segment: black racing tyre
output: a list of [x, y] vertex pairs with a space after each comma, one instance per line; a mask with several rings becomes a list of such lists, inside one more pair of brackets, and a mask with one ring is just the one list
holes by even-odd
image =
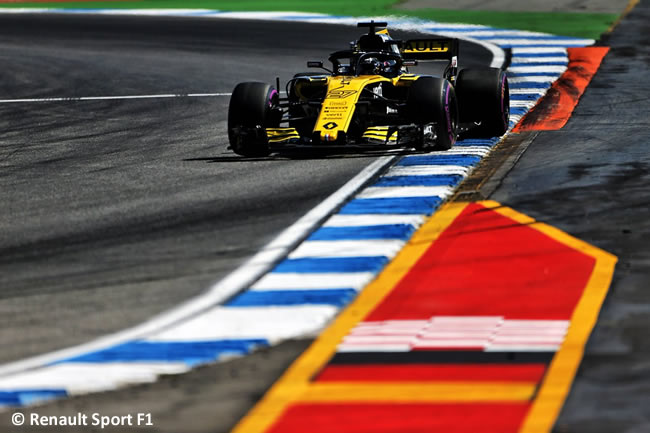
[[[415, 122], [422, 125], [433, 123], [436, 134], [435, 149], [444, 150], [450, 149], [456, 142], [458, 131], [458, 106], [454, 88], [447, 79], [431, 77], [421, 77], [410, 86], [407, 102], [408, 112]], [[423, 148], [425, 142], [421, 144]]]
[[481, 126], [470, 132], [473, 137], [490, 137], [501, 136], [507, 131], [509, 124], [510, 105], [508, 81], [505, 72], [496, 68], [477, 68], [461, 70], [457, 78], [455, 87], [458, 99], [460, 119], [462, 123], [478, 122]]
[[239, 155], [250, 157], [257, 156], [265, 156], [270, 153], [265, 128], [278, 126], [277, 116], [274, 115], [274, 110], [278, 103], [279, 95], [276, 89], [266, 83], [254, 82], [245, 82], [237, 85], [231, 95], [228, 113], [228, 136], [232, 150]]

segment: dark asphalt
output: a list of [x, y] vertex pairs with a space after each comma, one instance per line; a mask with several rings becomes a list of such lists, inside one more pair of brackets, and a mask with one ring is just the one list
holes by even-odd
[[[354, 155], [296, 159], [276, 158], [245, 160], [226, 150], [225, 125], [228, 97], [120, 101], [0, 104], [0, 259], [0, 363], [84, 342], [138, 323], [198, 293], [236, 267], [286, 227], [325, 198], [374, 160], [373, 156]], [[227, 92], [238, 82], [249, 80], [274, 81], [276, 74], [285, 79], [304, 69], [306, 60], [324, 58], [331, 52], [344, 47], [360, 33], [356, 28], [327, 25], [191, 19], [44, 16], [0, 16], [0, 99]], [[305, 345], [290, 342], [278, 349], [270, 349], [253, 357], [202, 369], [184, 377], [165, 379], [154, 385], [54, 403], [38, 410], [58, 416], [83, 405], [84, 411], [112, 413], [152, 412], [157, 430], [181, 433], [227, 431], [256, 400]], [[463, 44], [461, 64], [487, 63], [491, 56], [484, 49]], [[14, 431], [4, 414], [0, 414], [0, 431]], [[223, 385], [236, 377], [238, 385]], [[432, 71], [425, 65], [418, 71]]]
[[604, 42], [611, 49], [568, 124], [560, 131], [541, 133], [530, 146], [492, 198], [617, 255], [619, 259], [613, 281], [571, 392], [555, 427], [555, 433], [650, 433], [650, 289], [650, 89], [650, 0], [643, 0]]

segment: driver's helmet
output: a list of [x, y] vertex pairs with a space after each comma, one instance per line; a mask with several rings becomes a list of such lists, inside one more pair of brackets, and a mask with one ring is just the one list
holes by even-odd
[[397, 61], [393, 59], [389, 59], [389, 60], [384, 61], [382, 67], [382, 75], [386, 76], [387, 77], [394, 77], [400, 74], [399, 73], [398, 65]]
[[351, 75], [351, 69], [350, 65], [344, 64], [342, 64], [338, 66], [336, 72], [337, 75]]
[[382, 64], [377, 58], [373, 57], [369, 57], [362, 60], [359, 67], [359, 75], [376, 75], [382, 73]]

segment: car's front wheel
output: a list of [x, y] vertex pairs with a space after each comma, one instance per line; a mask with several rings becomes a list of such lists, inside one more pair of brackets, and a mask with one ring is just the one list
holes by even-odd
[[230, 144], [233, 151], [238, 154], [246, 157], [265, 156], [270, 153], [265, 128], [277, 126], [277, 120], [273, 113], [277, 110], [279, 96], [277, 90], [268, 84], [259, 82], [245, 82], [237, 85], [233, 91], [230, 101], [228, 113], [228, 135]]
[[417, 123], [424, 126], [422, 147], [426, 146], [428, 139], [427, 125], [433, 124], [435, 134], [434, 149], [443, 150], [449, 149], [455, 144], [458, 133], [458, 108], [454, 89], [447, 79], [431, 77], [421, 77], [410, 86], [407, 103], [410, 114]]

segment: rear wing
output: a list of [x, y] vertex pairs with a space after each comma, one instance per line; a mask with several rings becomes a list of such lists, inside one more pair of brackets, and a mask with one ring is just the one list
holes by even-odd
[[429, 39], [413, 39], [402, 42], [400, 50], [404, 59], [411, 60], [447, 60], [451, 62], [455, 57], [457, 58], [459, 51], [459, 40], [452, 38], [431, 38]]
[[459, 40], [454, 38], [431, 38], [429, 39], [415, 39], [402, 42], [400, 49], [401, 54], [404, 60], [444, 60], [448, 61], [443, 76], [454, 84], [458, 73]]

